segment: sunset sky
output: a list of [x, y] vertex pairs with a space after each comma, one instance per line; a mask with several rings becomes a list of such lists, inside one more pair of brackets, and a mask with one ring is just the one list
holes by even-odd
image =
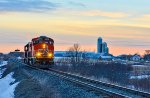
[[124, 54], [131, 54], [138, 53], [143, 54], [145, 49], [150, 49], [150, 0], [0, 0], [0, 43], [1, 47], [0, 48], [0, 52], [7, 53], [14, 50], [18, 48], [23, 51], [23, 46], [33, 38], [42, 35], [49, 36], [55, 40], [55, 50], [66, 50], [75, 43], [79, 43], [82, 50], [91, 51], [96, 51], [97, 38], [101, 37], [107, 42], [110, 49], [110, 53], [115, 55]]

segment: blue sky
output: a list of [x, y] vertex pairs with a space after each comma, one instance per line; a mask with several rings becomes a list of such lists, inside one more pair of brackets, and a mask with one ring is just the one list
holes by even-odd
[[0, 43], [3, 47], [0, 50], [0, 52], [7, 52], [12, 51], [16, 48], [23, 50], [23, 46], [34, 37], [42, 35], [46, 35], [51, 37], [55, 39], [56, 50], [66, 50], [74, 43], [79, 43], [82, 47], [83, 50], [93, 51], [96, 50], [96, 42], [98, 37], [101, 36], [107, 42], [110, 47], [110, 52], [116, 55], [126, 53], [132, 53], [136, 52], [143, 53], [145, 50], [150, 48], [150, 42], [149, 38], [150, 34], [150, 1], [148, 0], [99, 0], [43, 0], [1, 0], [0, 3]]
[[79, 9], [80, 11], [81, 9], [88, 10], [98, 10], [109, 11], [116, 12], [116, 11], [120, 12], [125, 12], [135, 14], [133, 13], [149, 14], [150, 12], [150, 6], [149, 8], [150, 1], [148, 0], [117, 0], [119, 1], [113, 0], [79, 0], [45, 0], [1, 0], [0, 3], [0, 9], [2, 12], [5, 11], [7, 12], [12, 11], [32, 11], [43, 10], [47, 11], [48, 9], [63, 8]]

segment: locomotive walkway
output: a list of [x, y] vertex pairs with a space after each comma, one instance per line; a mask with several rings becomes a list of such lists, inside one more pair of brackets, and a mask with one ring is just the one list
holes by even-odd
[[31, 68], [44, 72], [48, 74], [56, 76], [68, 81], [73, 82], [75, 84], [79, 85], [83, 88], [86, 88], [88, 91], [96, 93], [98, 95], [100, 95], [104, 97], [105, 98], [150, 98], [150, 93], [144, 92], [139, 91], [127, 88], [112, 84], [106, 83], [99, 81], [94, 80], [84, 77], [68, 73], [52, 69], [45, 70], [33, 67], [23, 63], [19, 61], [14, 61], [30, 67]]

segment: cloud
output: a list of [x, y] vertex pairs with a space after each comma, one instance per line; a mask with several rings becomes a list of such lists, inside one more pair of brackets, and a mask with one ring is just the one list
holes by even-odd
[[82, 3], [70, 1], [68, 3], [71, 5], [79, 7], [86, 7], [86, 5]]
[[66, 14], [71, 15], [77, 16], [75, 15], [79, 16], [92, 17], [99, 17], [114, 18], [127, 18], [132, 15], [130, 15], [130, 14], [122, 12], [114, 12], [99, 10], [81, 10], [67, 9], [61, 9], [56, 11], [59, 13], [62, 13], [69, 12], [65, 14], [66, 16]]
[[87, 16], [100, 16], [112, 18], [123, 18], [129, 16], [128, 14], [121, 12], [109, 12], [97, 10], [93, 10], [89, 11], [84, 11], [80, 14]]
[[47, 1], [43, 0], [1, 0], [0, 3], [0, 12], [41, 12], [55, 9], [57, 6], [57, 4]]
[[147, 14], [143, 15], [141, 17], [135, 18], [133, 19], [137, 21], [149, 22], [150, 20], [150, 14]]
[[150, 46], [149, 45], [149, 41], [147, 40], [138, 39], [128, 38], [112, 38], [110, 39], [111, 41], [111, 45], [116, 46], [129, 47], [138, 47], [149, 48]]

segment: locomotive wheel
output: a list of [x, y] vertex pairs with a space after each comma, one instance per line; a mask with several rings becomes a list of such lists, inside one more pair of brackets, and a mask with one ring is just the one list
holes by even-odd
[[27, 62], [25, 58], [24, 61], [25, 65]]
[[31, 59], [31, 65], [34, 65], [35, 63], [33, 59]]
[[46, 65], [46, 61], [43, 61], [42, 64], [45, 65]]
[[49, 62], [47, 61], [42, 61], [41, 64], [44, 65], [49, 65]]
[[50, 63], [51, 62], [47, 61], [47, 65], [50, 65]]
[[28, 65], [30, 65], [30, 59], [28, 59], [27, 62]]
[[30, 59], [29, 61], [29, 65], [32, 65], [32, 63]]

